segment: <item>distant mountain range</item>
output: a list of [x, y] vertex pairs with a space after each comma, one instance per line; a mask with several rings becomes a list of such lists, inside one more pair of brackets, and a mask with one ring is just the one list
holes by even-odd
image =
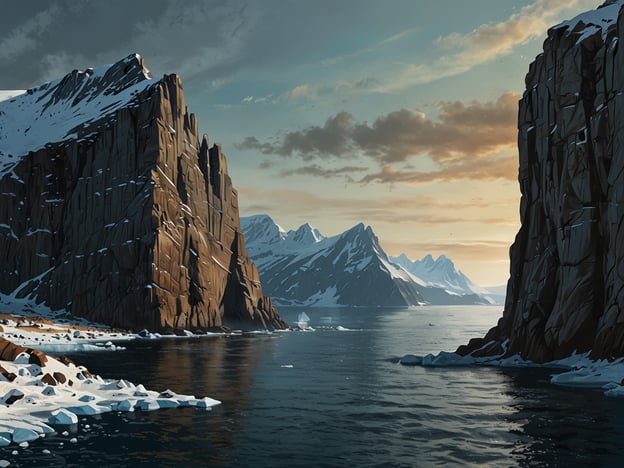
[[307, 223], [295, 230], [285, 231], [267, 215], [241, 217], [241, 227], [244, 232], [248, 254], [259, 270], [263, 288], [278, 305], [301, 306], [386, 306], [395, 307], [430, 304], [441, 305], [468, 304], [492, 304], [497, 302], [486, 289], [476, 285], [460, 271], [456, 271], [453, 261], [442, 255], [436, 261], [429, 255], [421, 260], [413, 261], [404, 255], [394, 258], [385, 253], [372, 229], [360, 224], [334, 237], [326, 237]]

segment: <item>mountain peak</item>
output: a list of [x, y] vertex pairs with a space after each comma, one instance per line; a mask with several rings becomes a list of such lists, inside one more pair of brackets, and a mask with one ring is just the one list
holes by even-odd
[[244, 231], [246, 240], [248, 244], [274, 244], [284, 240], [288, 234], [267, 214], [260, 214], [244, 217], [240, 217], [240, 221], [241, 229]]
[[455, 304], [484, 303], [488, 301], [469, 289], [465, 291], [465, 284], [456, 286], [452, 278], [448, 281], [450, 260], [442, 255], [436, 261], [429, 255], [430, 265], [439, 265], [432, 278], [412, 274], [406, 266], [413, 264], [405, 254], [401, 255], [405, 265], [398, 261], [391, 261], [379, 243], [372, 227], [359, 223], [340, 234], [312, 243], [311, 234], [317, 231], [307, 222], [294, 231], [290, 231], [282, 242], [271, 244], [254, 242], [253, 234], [257, 225], [251, 227], [243, 218], [241, 225], [244, 231], [248, 251], [256, 263], [266, 291], [278, 302], [285, 305], [327, 306], [344, 305], [382, 305], [401, 306], [422, 304], [428, 302], [435, 304]]
[[289, 231], [287, 235], [287, 239], [300, 245], [309, 245], [314, 244], [319, 242], [325, 238], [318, 230], [306, 222], [306, 223], [302, 225], [295, 231]]
[[77, 140], [98, 131], [101, 122], [111, 119], [119, 109], [138, 106], [138, 98], [140, 93], [155, 83], [141, 56], [137, 54], [132, 54], [115, 63], [96, 68], [89, 68], [83, 71], [75, 70], [59, 80], [51, 81], [0, 101], [0, 127], [3, 131], [0, 137], [0, 177], [12, 170], [19, 160], [30, 152], [38, 150], [48, 145], [70, 140]]
[[486, 294], [484, 289], [476, 285], [460, 271], [456, 269], [453, 261], [445, 255], [439, 255], [436, 260], [431, 254], [425, 255], [421, 260], [411, 261], [404, 253], [397, 257], [389, 257], [392, 262], [402, 267], [413, 275], [424, 280], [431, 286], [440, 287], [461, 294]]

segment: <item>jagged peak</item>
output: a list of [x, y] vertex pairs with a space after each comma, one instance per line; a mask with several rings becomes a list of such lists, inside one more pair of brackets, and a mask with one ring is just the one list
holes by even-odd
[[273, 244], [284, 240], [287, 236], [285, 230], [279, 225], [267, 214], [258, 214], [240, 218], [241, 229], [247, 234], [245, 234], [247, 241], [251, 243], [256, 242], [261, 242], [267, 244]]
[[289, 231], [287, 236], [294, 241], [303, 244], [313, 244], [319, 242], [325, 238], [318, 230], [306, 222], [302, 225], [295, 231]]
[[113, 64], [84, 70], [74, 70], [61, 79], [55, 80], [0, 101], [0, 177], [9, 172], [18, 160], [29, 152], [37, 150], [47, 145], [77, 138], [88, 132], [91, 123], [107, 118], [121, 108], [135, 106], [138, 94], [155, 83], [141, 56], [137, 54], [132, 54]]
[[352, 238], [355, 237], [360, 237], [366, 234], [372, 234], [374, 237], [374, 233], [369, 225], [368, 227], [363, 223], [359, 223], [343, 232], [340, 236]]
[[272, 224], [276, 224], [269, 214], [260, 214], [252, 215], [241, 217], [241, 221], [244, 220], [248, 223], [253, 223]]

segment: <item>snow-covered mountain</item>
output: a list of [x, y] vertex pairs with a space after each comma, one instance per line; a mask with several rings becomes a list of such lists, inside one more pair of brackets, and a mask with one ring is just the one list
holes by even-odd
[[[486, 304], [492, 301], [469, 289], [446, 288], [440, 281], [436, 283], [415, 275], [400, 265], [394, 264], [381, 247], [372, 229], [360, 224], [334, 237], [325, 237], [316, 229], [306, 223], [295, 230], [285, 231], [267, 215], [241, 217], [241, 227], [244, 232], [248, 253], [258, 267], [264, 288], [273, 298], [276, 303], [283, 305], [320, 306], [405, 306], [425, 304]], [[466, 285], [473, 284], [466, 278]]]
[[431, 255], [427, 255], [420, 260], [411, 261], [404, 253], [397, 257], [389, 257], [392, 262], [400, 266], [417, 277], [424, 279], [429, 286], [438, 287], [460, 294], [470, 294], [487, 295], [488, 291], [472, 282], [469, 278], [460, 271], [456, 269], [454, 264], [446, 255], [441, 255], [435, 260]]

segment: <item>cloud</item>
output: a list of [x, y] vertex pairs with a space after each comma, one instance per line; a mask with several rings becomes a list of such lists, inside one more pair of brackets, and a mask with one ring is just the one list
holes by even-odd
[[420, 183], [447, 182], [465, 179], [488, 181], [500, 179], [507, 180], [517, 180], [518, 168], [517, 158], [512, 156], [494, 156], [484, 157], [477, 159], [467, 159], [444, 163], [440, 169], [431, 171], [398, 170], [390, 166], [385, 166], [378, 172], [366, 175], [357, 182], [366, 184], [372, 182], [393, 184], [400, 183], [416, 184]]
[[338, 168], [322, 167], [319, 165], [315, 164], [313, 165], [305, 166], [293, 169], [286, 169], [279, 172], [282, 177], [287, 177], [295, 175], [303, 175], [326, 178], [344, 178], [348, 181], [352, 182], [356, 179], [353, 178], [354, 174], [367, 171], [368, 167], [354, 166], [346, 166]]
[[584, 10], [595, 8], [597, 2], [593, 0], [572, 0], [565, 2], [557, 0], [536, 0], [505, 20], [495, 24], [484, 24], [467, 34], [454, 33], [438, 37], [434, 44], [440, 48], [450, 52], [428, 63], [410, 64], [375, 89], [381, 92], [393, 92], [402, 90], [415, 85], [427, 83], [443, 78], [461, 74], [477, 66], [491, 61], [499, 57], [510, 54], [515, 46], [523, 44], [532, 39], [541, 37], [550, 26], [561, 21], [563, 14], [576, 9]]
[[[278, 155], [284, 157], [298, 157], [306, 161], [317, 159], [326, 160], [333, 157], [354, 158], [369, 157], [380, 166], [380, 171], [363, 176], [359, 182], [417, 183], [438, 180], [474, 179], [482, 180], [503, 179], [515, 179], [517, 175], [516, 159], [504, 151], [515, 148], [517, 132], [516, 125], [518, 94], [507, 92], [494, 101], [485, 103], [474, 101], [467, 105], [460, 102], [438, 102], [439, 115], [437, 120], [428, 119], [425, 114], [403, 109], [380, 116], [371, 123], [358, 123], [351, 113], [341, 112], [327, 119], [323, 126], [312, 126], [298, 131], [288, 132], [270, 141], [261, 141], [252, 135], [246, 138], [235, 146], [239, 149], [256, 151], [266, 155]], [[435, 167], [425, 171], [397, 169], [392, 165], [404, 163], [423, 157], [430, 159]], [[325, 172], [307, 170], [309, 175], [327, 176]], [[285, 171], [281, 175], [294, 175], [301, 172]]]
[[291, 99], [295, 100], [307, 97], [311, 94], [311, 89], [307, 84], [303, 84], [296, 87], [290, 91], [288, 93], [288, 97]]
[[384, 39], [370, 47], [357, 50], [349, 54], [323, 59], [320, 64], [326, 67], [335, 65], [342, 62], [368, 54], [375, 52], [384, 46], [398, 41], [408, 36], [417, 30], [417, 28], [409, 28], [409, 29], [402, 31]]
[[340, 112], [334, 116], [328, 118], [323, 126], [313, 126], [300, 131], [286, 133], [278, 143], [261, 142], [254, 136], [246, 137], [242, 142], [235, 145], [236, 149], [258, 151], [264, 154], [276, 154], [282, 156], [300, 155], [305, 160], [310, 160], [316, 157], [325, 158], [332, 156], [344, 156], [350, 153], [351, 134], [353, 127], [353, 116], [346, 112]]
[[56, 5], [52, 5], [47, 9], [39, 12], [20, 25], [9, 30], [0, 40], [0, 61], [6, 61], [37, 48], [42, 35], [53, 25], [61, 10]]
[[253, 101], [254, 97], [252, 96], [245, 96], [242, 100], [241, 102], [245, 103]]
[[[0, 87], [27, 87], [51, 78], [58, 78], [69, 71], [115, 62], [133, 52], [142, 53], [155, 77], [165, 73], [177, 72], [187, 81], [201, 78], [216, 84], [243, 66], [252, 35], [256, 34], [257, 25], [264, 13], [258, 5], [244, 0], [212, 1], [184, 0], [165, 0], [135, 1], [117, 5], [91, 0], [58, 0], [50, 7], [33, 15], [36, 7], [29, 2], [13, 5], [9, 14], [0, 19]], [[50, 76], [62, 68], [62, 75]]]

